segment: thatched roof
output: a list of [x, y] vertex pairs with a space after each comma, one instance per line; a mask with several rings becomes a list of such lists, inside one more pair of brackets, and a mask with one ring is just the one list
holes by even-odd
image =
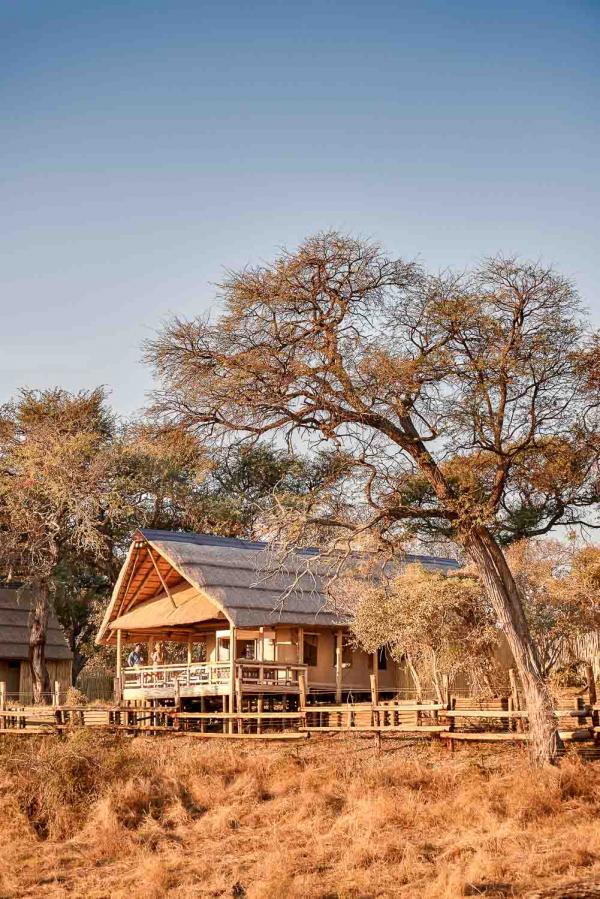
[[[31, 595], [26, 590], [6, 587], [0, 587], [0, 660], [24, 660], [28, 659], [29, 627], [29, 616], [31, 600]], [[53, 661], [60, 660], [68, 660], [72, 658], [72, 654], [68, 647], [63, 631], [55, 615], [51, 612], [49, 618], [46, 648], [46, 658]]]
[[[151, 599], [163, 602], [165, 582], [169, 590], [186, 582], [193, 586], [215, 606], [214, 620], [224, 618], [238, 627], [253, 627], [278, 624], [337, 626], [349, 624], [350, 616], [345, 610], [332, 608], [326, 597], [324, 584], [315, 557], [319, 554], [314, 550], [299, 550], [290, 557], [282, 568], [270, 558], [267, 544], [209, 535], [150, 530], [140, 530], [136, 534], [119, 578], [97, 640], [104, 643], [114, 641], [111, 632], [119, 618], [132, 614], [136, 606], [145, 606], [144, 616], [150, 616]], [[446, 570], [459, 567], [455, 560], [423, 556], [409, 556], [405, 562], [422, 562], [426, 567]]]

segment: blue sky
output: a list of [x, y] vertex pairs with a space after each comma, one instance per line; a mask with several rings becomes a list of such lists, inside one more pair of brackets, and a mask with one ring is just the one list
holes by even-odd
[[211, 308], [223, 270], [270, 259], [281, 245], [292, 247], [306, 235], [331, 227], [378, 239], [393, 255], [419, 259], [431, 268], [464, 267], [499, 251], [549, 261], [575, 280], [600, 325], [600, 291], [598, 287], [600, 0], [560, 2], [328, 2], [180, 2], [0, 0], [0, 213], [3, 237], [0, 258], [0, 402], [22, 386], [82, 388], [106, 383], [119, 412], [129, 413], [142, 406], [151, 376], [140, 362], [140, 344], [171, 311], [190, 316]]

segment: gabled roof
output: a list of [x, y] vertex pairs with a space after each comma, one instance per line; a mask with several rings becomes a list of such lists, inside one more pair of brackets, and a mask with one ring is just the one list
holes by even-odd
[[[0, 660], [27, 660], [29, 653], [29, 616], [31, 605], [31, 593], [23, 589], [0, 587]], [[52, 609], [49, 616], [45, 656], [49, 660], [68, 660], [72, 658], [72, 654], [68, 646], [62, 629]]]
[[[326, 597], [323, 579], [318, 570], [318, 549], [300, 549], [287, 559], [284, 567], [272, 564], [266, 543], [204, 534], [186, 533], [144, 529], [137, 532], [116, 585], [110, 605], [97, 638], [98, 642], [106, 642], [111, 639], [110, 628], [115, 619], [128, 613], [137, 605], [164, 594], [164, 583], [170, 589], [185, 580], [204, 594], [215, 606], [217, 616], [219, 612], [237, 627], [254, 627], [279, 623], [299, 625], [346, 625], [351, 618], [346, 611], [332, 608]], [[405, 563], [420, 562], [429, 568], [445, 570], [460, 567], [455, 560], [424, 556], [411, 555], [405, 557]]]

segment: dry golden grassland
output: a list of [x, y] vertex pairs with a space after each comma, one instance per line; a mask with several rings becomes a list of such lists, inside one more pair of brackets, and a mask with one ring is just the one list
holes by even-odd
[[519, 896], [600, 897], [600, 764], [566, 757], [556, 769], [532, 771], [522, 749], [460, 750], [452, 755], [442, 748], [389, 741], [378, 754], [373, 739], [319, 738], [302, 745], [217, 743], [183, 738], [122, 737], [82, 730], [65, 739], [0, 737], [0, 896], [5, 899], [20, 897], [145, 897], [228, 897], [266, 899], [401, 897]]

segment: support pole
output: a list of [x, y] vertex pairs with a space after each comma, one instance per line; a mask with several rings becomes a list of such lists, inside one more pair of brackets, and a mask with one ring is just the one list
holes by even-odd
[[[230, 661], [229, 684], [229, 713], [233, 715], [235, 705], [236, 683], [236, 628], [232, 623], [230, 626]], [[230, 733], [234, 733], [234, 721], [232, 716], [229, 722], [229, 729]]]
[[[515, 711], [521, 711], [521, 706], [516, 673], [514, 669], [510, 667], [509, 672], [509, 678], [511, 690], [511, 694], [513, 709]], [[519, 716], [516, 720], [516, 729], [521, 733], [524, 729], [524, 724], [523, 719]]]
[[58, 707], [60, 704], [60, 682], [56, 680], [54, 682], [53, 699], [53, 703], [54, 707]]
[[298, 627], [298, 649], [297, 658], [298, 664], [302, 665], [304, 662], [304, 627]]
[[299, 692], [300, 708], [301, 710], [305, 708], [307, 700], [307, 693], [306, 676], [304, 671], [300, 671], [298, 678]]
[[[243, 711], [242, 694], [242, 686], [241, 679], [239, 676], [236, 681], [236, 708], [239, 715]], [[237, 732], [242, 734], [243, 726], [243, 719], [238, 717], [237, 722]]]
[[264, 699], [263, 694], [259, 694], [257, 698], [257, 721], [256, 730], [257, 734], [262, 733], [262, 720], [261, 716], [264, 710]]
[[121, 629], [117, 629], [116, 656], [116, 676], [119, 680], [121, 678], [122, 668], [122, 633]]
[[343, 658], [343, 632], [339, 629], [336, 633], [336, 640], [335, 659], [336, 663], [335, 667], [336, 679], [336, 703], [341, 703], [342, 699], [342, 686], [343, 670], [342, 666]]
[[586, 677], [588, 686], [589, 698], [589, 704], [591, 707], [591, 718], [593, 727], [597, 727], [599, 724], [599, 716], [598, 712], [595, 708], [597, 701], [597, 696], [596, 685], [593, 667], [591, 664], [586, 664]]
[[0, 684], [0, 711], [4, 711], [6, 709], [7, 697], [7, 684], [3, 680]]
[[[177, 716], [181, 710], [181, 698], [180, 685], [179, 678], [177, 676], [174, 683], [174, 705]], [[174, 729], [179, 730], [181, 726], [180, 718], [176, 716], [175, 720]]]
[[191, 666], [192, 662], [193, 652], [193, 647], [192, 638], [191, 635], [188, 639], [187, 650], [187, 666]]
[[122, 632], [119, 628], [116, 633], [116, 661], [114, 687], [114, 698], [116, 703], [120, 705], [122, 701], [123, 697], [122, 659]]
[[375, 704], [378, 704], [379, 684], [379, 657], [378, 650], [372, 654], [372, 677], [375, 685], [371, 681], [371, 694], [372, 702], [375, 695]]

